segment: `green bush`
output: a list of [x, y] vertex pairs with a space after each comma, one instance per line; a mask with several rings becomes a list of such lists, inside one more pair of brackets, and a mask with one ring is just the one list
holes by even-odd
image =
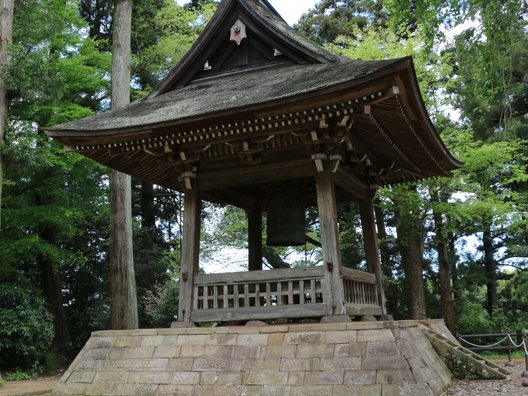
[[17, 284], [0, 283], [0, 368], [14, 368], [31, 369], [42, 359], [50, 346], [54, 335], [53, 330], [52, 317], [46, 309], [43, 300], [32, 293], [30, 289], [24, 288]]
[[5, 381], [19, 381], [32, 380], [36, 378], [37, 377], [36, 373], [17, 370], [18, 371], [11, 372], [6, 374], [5, 377]]

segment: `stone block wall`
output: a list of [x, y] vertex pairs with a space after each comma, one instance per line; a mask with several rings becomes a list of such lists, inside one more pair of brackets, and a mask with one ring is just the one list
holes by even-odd
[[[55, 395], [187, 395], [191, 396], [258, 395], [302, 396], [346, 395], [377, 396], [408, 395], [439, 395], [451, 384], [452, 376], [434, 350], [417, 321], [398, 322], [362, 322], [354, 323], [281, 325], [254, 327], [193, 328], [95, 332], [62, 378], [54, 391]], [[441, 322], [426, 322], [436, 327], [443, 326]]]

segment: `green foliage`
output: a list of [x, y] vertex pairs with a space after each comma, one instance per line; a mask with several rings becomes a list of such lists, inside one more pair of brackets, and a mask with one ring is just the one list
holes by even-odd
[[134, 98], [144, 97], [176, 64], [196, 40], [213, 14], [217, 4], [203, 4], [199, 7], [181, 7], [175, 1], [156, 0], [140, 1], [134, 8], [134, 13], [132, 34], [133, 54], [133, 80], [138, 89], [133, 94]]
[[385, 10], [381, 1], [373, 0], [349, 0], [345, 1], [339, 0], [321, 0], [315, 6], [302, 16], [298, 23], [295, 27], [304, 35], [312, 40], [321, 44], [328, 44], [333, 42], [340, 36], [354, 37], [357, 31], [365, 30], [371, 28], [380, 28], [385, 29], [388, 21], [388, 15]]
[[56, 353], [52, 352], [47, 352], [44, 358], [43, 369], [43, 373], [48, 376], [53, 376], [61, 373], [68, 366], [68, 362], [66, 358], [61, 354]]
[[10, 372], [5, 375], [5, 381], [19, 381], [34, 380], [37, 376], [38, 375], [34, 372], [28, 371], [22, 371], [18, 370], [16, 371]]
[[148, 290], [142, 301], [145, 308], [146, 315], [150, 318], [151, 323], [153, 327], [166, 327], [170, 326], [170, 323], [176, 320], [178, 312], [179, 290], [178, 285], [176, 280], [170, 279], [163, 285], [157, 286], [152, 290]]
[[[395, 200], [404, 201], [409, 217], [398, 219], [409, 227], [424, 226], [426, 295], [429, 315], [440, 316], [432, 207], [439, 211], [445, 221], [445, 235], [452, 244], [452, 272], [460, 333], [482, 332], [528, 326], [527, 277], [528, 240], [526, 139], [528, 135], [528, 79], [527, 2], [492, 0], [377, 1], [373, 0], [349, 1], [322, 0], [301, 19], [297, 29], [343, 56], [368, 60], [412, 55], [423, 97], [448, 148], [467, 164], [451, 178], [424, 182], [413, 194], [401, 188], [381, 190], [379, 196], [387, 228], [388, 262], [384, 277], [396, 318], [405, 318], [408, 311], [403, 298], [405, 291], [399, 246], [395, 244]], [[60, 356], [44, 354], [52, 336], [49, 298], [42, 288], [45, 264], [58, 276], [72, 356], [82, 347], [92, 331], [108, 327], [109, 310], [107, 261], [108, 209], [106, 169], [76, 155], [67, 154], [43, 134], [43, 128], [98, 113], [108, 107], [112, 2], [61, 0], [17, 0], [15, 7], [14, 38], [11, 69], [7, 71], [10, 109], [6, 142], [0, 147], [6, 168], [2, 214], [0, 284], [0, 366], [7, 364], [30, 368], [33, 361], [45, 359], [47, 367], [60, 365]], [[216, 6], [214, 1], [193, 1], [184, 8], [169, 0], [138, 0], [134, 1], [133, 30], [133, 98], [144, 97], [175, 64], [201, 33]], [[154, 193], [156, 229], [135, 229], [136, 268], [142, 327], [167, 326], [177, 312], [178, 291], [175, 283], [179, 270], [179, 240], [181, 236], [181, 194], [156, 187]], [[242, 209], [206, 209], [202, 259], [209, 260], [224, 247], [247, 249], [247, 226]], [[344, 264], [360, 269], [365, 261], [356, 207], [343, 207], [339, 211], [342, 255]], [[492, 318], [485, 309], [487, 279], [480, 252], [463, 246], [467, 236], [481, 244], [483, 229], [492, 232], [493, 258], [498, 269], [498, 302]], [[289, 257], [296, 267], [320, 262], [320, 250], [308, 244], [306, 248], [272, 250], [281, 260]], [[308, 236], [320, 239], [316, 212], [307, 210]], [[444, 29], [461, 22], [472, 22], [450, 41]], [[447, 106], [460, 112], [461, 120], [448, 121], [443, 113]], [[509, 273], [499, 270], [506, 263], [520, 269]], [[430, 197], [438, 191], [442, 202], [430, 203]], [[136, 219], [144, 216], [136, 196]], [[10, 301], [16, 301], [23, 309], [14, 310]]]
[[[28, 369], [43, 358], [53, 339], [53, 328], [51, 316], [47, 311], [43, 300], [30, 291], [23, 282], [15, 281], [12, 277], [2, 276], [0, 284], [0, 323], [3, 323], [0, 327], [0, 367], [20, 367]], [[10, 277], [13, 283], [7, 282]], [[20, 276], [13, 272], [12, 276]], [[9, 376], [4, 379], [9, 380]]]

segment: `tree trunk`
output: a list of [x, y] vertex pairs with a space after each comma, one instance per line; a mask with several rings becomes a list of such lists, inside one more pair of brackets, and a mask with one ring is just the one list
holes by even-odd
[[498, 301], [497, 282], [497, 274], [496, 263], [494, 257], [494, 253], [493, 240], [491, 232], [491, 226], [489, 222], [484, 222], [483, 241], [484, 263], [486, 276], [487, 296], [486, 307], [489, 315], [492, 316]]
[[274, 269], [285, 268], [290, 268], [290, 265], [283, 260], [280, 256], [273, 248], [269, 246], [263, 245], [262, 248], [262, 254], [269, 266]]
[[378, 239], [376, 231], [376, 225], [374, 215], [374, 211], [372, 199], [370, 198], [359, 202], [362, 227], [367, 266], [369, 272], [374, 273], [376, 277], [376, 285], [378, 297], [378, 302], [381, 306], [383, 315], [387, 315], [385, 300], [385, 296], [383, 284], [383, 278]]
[[390, 249], [388, 242], [388, 237], [385, 224], [385, 217], [380, 202], [379, 198], [376, 198], [374, 202], [374, 210], [378, 237], [382, 271], [385, 278], [384, 287], [386, 302], [386, 309], [388, 314], [393, 315], [397, 312], [398, 300], [398, 291], [397, 286], [393, 280], [393, 269], [390, 257], [391, 256]]
[[[10, 61], [9, 48], [12, 42], [13, 11], [14, 5], [14, 0], [0, 0], [0, 85], [0, 148], [5, 141], [5, 133], [8, 109], [7, 100], [7, 91], [5, 73]], [[1, 227], [2, 185], [3, 187], [4, 172], [3, 161], [0, 150], [0, 229]]]
[[155, 228], [156, 226], [155, 208], [154, 199], [154, 188], [153, 184], [146, 182], [141, 182], [140, 194], [141, 224], [141, 228]]
[[395, 200], [395, 210], [397, 237], [397, 241], [401, 255], [402, 265], [405, 276], [405, 284], [408, 312], [409, 319], [425, 319], [426, 315], [425, 293], [424, 289], [423, 272], [423, 254], [424, 248], [423, 223], [420, 217], [419, 208], [412, 207], [408, 196], [416, 193], [415, 189], [410, 188], [405, 191], [402, 190]]
[[392, 270], [393, 270], [392, 265], [390, 259], [390, 250], [387, 241], [387, 235], [385, 223], [384, 218], [385, 217], [378, 198], [376, 198], [374, 202], [374, 210], [377, 230], [382, 268], [384, 276], [391, 278], [393, 277]]
[[451, 281], [453, 292], [454, 301], [459, 301], [456, 299], [460, 298], [460, 289], [458, 285], [457, 257], [455, 243], [455, 237], [453, 233], [449, 231], [448, 236], [448, 260], [450, 269]]
[[[449, 270], [448, 244], [445, 234], [444, 221], [440, 212], [433, 206], [433, 215], [435, 226], [439, 271], [439, 283], [441, 299], [444, 313], [444, 317], [448, 328], [453, 335], [456, 335], [456, 320], [453, 299], [453, 295]], [[438, 193], [431, 194], [431, 198], [434, 203], [438, 203], [441, 201]]]
[[[62, 293], [62, 284], [59, 272], [52, 261], [47, 257], [41, 257], [39, 261], [39, 265], [41, 281], [41, 288], [48, 304], [48, 309], [53, 318], [54, 336], [50, 349], [52, 352], [65, 354], [67, 351], [67, 345], [69, 338], [69, 334], [63, 302]], [[41, 232], [41, 237], [50, 244], [57, 245], [56, 230], [49, 228]]]
[[[138, 329], [138, 317], [136, 287], [134, 269], [132, 241], [131, 177], [113, 169], [110, 176], [110, 203], [111, 207], [110, 232], [110, 271], [111, 293], [111, 329]], [[112, 69], [112, 108], [118, 108], [128, 105], [130, 96], [131, 28], [132, 0], [115, 0], [115, 6], [113, 20]]]

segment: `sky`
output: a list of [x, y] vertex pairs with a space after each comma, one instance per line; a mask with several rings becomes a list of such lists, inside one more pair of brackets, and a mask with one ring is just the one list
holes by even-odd
[[[311, 8], [313, 7], [317, 0], [268, 0], [272, 5], [287, 22], [291, 26], [296, 23], [302, 14], [307, 12]], [[176, 0], [178, 4], [183, 5], [189, 0]]]
[[291, 26], [296, 23], [302, 14], [306, 13], [309, 9], [313, 7], [316, 2], [315, 0], [268, 0], [272, 5], [287, 22]]

